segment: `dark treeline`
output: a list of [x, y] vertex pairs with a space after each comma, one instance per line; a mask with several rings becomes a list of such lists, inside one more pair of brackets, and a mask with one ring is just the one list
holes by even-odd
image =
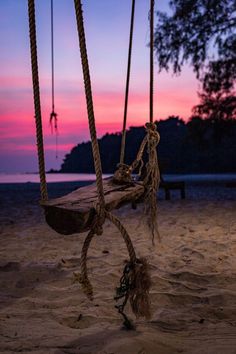
[[[187, 124], [178, 117], [173, 117], [157, 122], [158, 130], [160, 134], [161, 138], [158, 148], [158, 155], [161, 169], [163, 173], [225, 173], [236, 172], [236, 120], [204, 120], [198, 117], [193, 117]], [[79, 144], [71, 150], [71, 152], [65, 156], [60, 172], [75, 173], [94, 173], [94, 167], [90, 142]], [[105, 173], [113, 173], [119, 160], [121, 137], [120, 133], [114, 134], [107, 134], [102, 137], [99, 142], [103, 171]], [[129, 164], [134, 160], [141, 142], [145, 135], [145, 131], [144, 127], [131, 127], [127, 132], [126, 157], [125, 162]]]

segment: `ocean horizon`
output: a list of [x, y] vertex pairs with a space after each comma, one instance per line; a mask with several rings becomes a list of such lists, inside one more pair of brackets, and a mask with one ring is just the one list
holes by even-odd
[[[163, 177], [164, 179], [169, 181], [176, 180], [183, 180], [187, 182], [223, 182], [236, 181], [236, 173], [227, 173], [225, 174], [164, 174]], [[95, 181], [96, 177], [95, 174], [81, 173], [47, 173], [46, 176], [47, 183], [66, 182]], [[37, 173], [6, 173], [0, 172], [0, 184], [15, 183], [40, 183], [39, 174]], [[103, 179], [112, 175], [110, 174], [103, 174]]]

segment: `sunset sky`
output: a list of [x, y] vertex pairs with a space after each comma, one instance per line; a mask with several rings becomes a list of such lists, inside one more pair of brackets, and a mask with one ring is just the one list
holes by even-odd
[[[51, 108], [51, 78], [50, 27], [50, 0], [36, 0], [36, 7], [39, 66], [44, 136], [45, 136], [46, 164], [47, 169], [59, 167], [64, 156], [77, 143], [88, 140], [89, 136], [83, 84], [74, 9], [72, 0], [54, 0], [55, 48], [55, 101], [59, 124], [59, 159], [55, 159], [55, 136], [51, 135], [49, 120]], [[35, 142], [35, 132], [28, 31], [27, 0], [8, 0], [0, 2], [0, 172], [28, 172], [37, 171], [37, 162]], [[131, 6], [131, 0], [84, 0], [85, 29], [87, 38], [87, 45], [91, 71], [98, 136], [108, 132], [116, 132], [121, 130], [123, 116], [124, 94]], [[149, 29], [148, 20], [149, 0], [137, 0], [135, 20], [133, 53], [128, 120], [128, 126], [144, 124], [148, 119], [149, 51], [147, 45], [149, 38]], [[191, 68], [185, 67], [180, 77], [173, 77], [172, 73], [158, 73], [156, 65], [155, 78], [154, 118], [164, 119], [171, 115], [178, 115], [185, 119], [190, 116], [192, 107], [198, 102], [197, 91], [199, 87]], [[158, 0], [155, 9], [167, 10], [167, 0]]]

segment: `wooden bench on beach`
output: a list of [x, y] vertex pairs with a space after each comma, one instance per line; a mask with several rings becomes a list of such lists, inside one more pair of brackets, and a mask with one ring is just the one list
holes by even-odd
[[166, 200], [170, 200], [171, 198], [170, 191], [173, 190], [180, 190], [180, 193], [181, 199], [185, 199], [186, 196], [185, 191], [185, 182], [183, 181], [164, 181], [162, 177], [159, 188], [161, 188], [165, 190], [165, 198]]

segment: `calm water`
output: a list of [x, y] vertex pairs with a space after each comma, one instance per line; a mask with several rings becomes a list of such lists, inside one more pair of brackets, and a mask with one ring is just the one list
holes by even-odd
[[[46, 174], [46, 178], [47, 182], [63, 182], [82, 181], [91, 181], [95, 180], [95, 174], [61, 174], [57, 173], [55, 174], [51, 173], [53, 174]], [[0, 183], [25, 183], [29, 182], [34, 183], [39, 183], [39, 175], [37, 174], [8, 174], [0, 173]], [[104, 175], [104, 177], [108, 177], [110, 175]]]
[[[198, 182], [204, 181], [215, 182], [219, 181], [223, 182], [232, 181], [236, 181], [236, 174], [189, 174], [185, 175], [165, 175], [163, 176], [165, 180], [183, 180], [187, 182]], [[86, 181], [90, 181], [95, 180], [95, 174], [56, 174], [46, 174], [47, 182], [59, 182]], [[0, 173], [0, 183], [25, 183], [29, 182], [34, 183], [39, 183], [39, 174], [8, 174]], [[109, 177], [107, 174], [102, 177]]]

